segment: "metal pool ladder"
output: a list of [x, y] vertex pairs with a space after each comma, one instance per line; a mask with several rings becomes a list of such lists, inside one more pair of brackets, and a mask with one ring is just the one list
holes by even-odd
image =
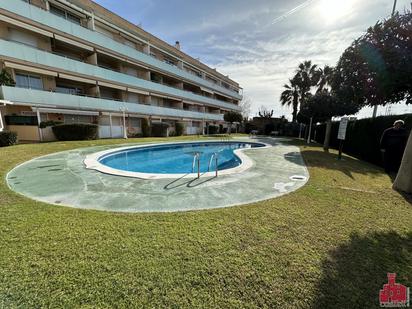
[[194, 153], [194, 154], [192, 166], [192, 174], [195, 170], [196, 162], [197, 164], [197, 174], [198, 174], [197, 178], [200, 178], [200, 154], [201, 153], [198, 152]]
[[215, 176], [218, 177], [218, 153], [216, 152], [214, 153], [213, 153], [210, 159], [208, 166], [208, 172], [210, 172], [211, 164], [212, 166], [213, 159], [215, 159], [216, 172]]

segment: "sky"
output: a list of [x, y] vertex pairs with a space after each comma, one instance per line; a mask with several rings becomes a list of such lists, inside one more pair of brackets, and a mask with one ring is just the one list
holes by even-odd
[[[210, 0], [206, 1], [186, 0], [94, 0], [98, 3], [133, 23], [140, 25], [147, 31], [173, 45], [175, 41], [180, 41], [182, 50], [240, 83], [244, 90], [244, 95], [252, 101], [252, 116], [256, 115], [261, 106], [274, 110], [274, 116], [286, 115], [290, 119], [291, 108], [281, 106], [279, 99], [283, 86], [294, 73], [299, 63], [308, 59], [320, 66], [335, 65], [343, 51], [370, 26], [374, 25], [377, 21], [390, 16], [394, 0], [233, 0]], [[401, 104], [379, 108], [379, 114], [412, 112], [412, 107]], [[397, 8], [400, 12], [411, 8], [411, 0], [398, 0]], [[372, 114], [372, 109], [367, 108], [360, 112], [359, 117], [365, 117]]]

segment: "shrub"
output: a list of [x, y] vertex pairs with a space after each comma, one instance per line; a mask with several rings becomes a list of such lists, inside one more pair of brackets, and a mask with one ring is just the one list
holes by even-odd
[[264, 134], [266, 135], [270, 135], [271, 133], [271, 132], [275, 131], [275, 125], [273, 123], [269, 123], [265, 125], [264, 130]]
[[98, 132], [98, 125], [92, 124], [61, 124], [52, 127], [53, 132], [58, 140], [62, 141], [85, 140], [92, 140], [97, 138]]
[[[349, 122], [347, 130], [346, 139], [344, 143], [343, 151], [355, 157], [381, 166], [382, 164], [380, 149], [380, 139], [384, 130], [392, 126], [395, 120], [401, 119], [405, 121], [405, 128], [411, 131], [412, 125], [412, 114], [405, 114], [407, 115], [383, 116], [375, 118], [362, 119]], [[339, 126], [339, 122], [333, 122], [332, 126], [330, 146], [338, 150], [339, 144], [337, 137]], [[316, 141], [323, 144], [326, 125], [323, 124], [316, 127]]]
[[208, 130], [208, 134], [211, 135], [218, 134], [219, 132], [219, 126], [211, 125], [209, 125]]
[[17, 142], [17, 133], [15, 132], [3, 131], [5, 132], [0, 132], [0, 147], [11, 146], [16, 144]]
[[147, 137], [151, 136], [151, 130], [148, 119], [144, 118], [142, 120], [142, 125], [141, 123], [142, 129], [142, 133], [143, 137]]
[[184, 125], [182, 123], [178, 123], [178, 121], [175, 125], [175, 135], [178, 136], [182, 136], [184, 132]]
[[62, 124], [62, 122], [56, 121], [44, 121], [40, 123], [39, 128], [43, 129], [49, 127], [55, 126], [61, 124]]
[[168, 132], [169, 124], [165, 123], [152, 123], [152, 128], [151, 132], [153, 137], [166, 137], [168, 136]]

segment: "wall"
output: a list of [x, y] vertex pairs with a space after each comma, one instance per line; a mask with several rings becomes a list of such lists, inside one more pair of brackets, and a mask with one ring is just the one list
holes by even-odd
[[38, 126], [19, 126], [11, 125], [6, 127], [8, 131], [16, 132], [18, 136], [18, 140], [21, 141], [40, 141]]

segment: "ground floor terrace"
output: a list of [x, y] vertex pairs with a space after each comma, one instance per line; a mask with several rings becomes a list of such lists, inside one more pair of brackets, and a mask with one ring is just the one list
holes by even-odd
[[[143, 121], [146, 121], [149, 126], [153, 124], [164, 123], [168, 124], [167, 133], [168, 136], [176, 135], [176, 124], [179, 123], [183, 129], [182, 135], [200, 135], [207, 134], [210, 126], [216, 127], [223, 132], [227, 130], [228, 125], [222, 120], [202, 119], [144, 114], [131, 113], [125, 109], [125, 113], [120, 109], [116, 112], [112, 112], [104, 110], [90, 109], [79, 110], [79, 109], [44, 107], [14, 104], [0, 105], [0, 129], [16, 132], [19, 140], [26, 142], [55, 141], [56, 139], [52, 131], [52, 125], [59, 124], [68, 124], [79, 123], [94, 124], [98, 125], [98, 137], [102, 139], [107, 138], [121, 138], [125, 136], [132, 137], [142, 136], [142, 129]], [[48, 125], [45, 128], [39, 125], [43, 123]]]
[[[193, 211], [132, 213], [92, 210], [61, 206], [53, 201], [29, 198], [11, 190], [8, 185], [19, 187], [19, 176], [9, 172], [28, 160], [57, 159], [63, 168], [44, 165], [27, 166], [39, 170], [38, 176], [41, 181], [63, 171], [74, 171], [67, 185], [80, 181], [92, 191], [99, 189], [83, 168], [75, 163], [79, 157], [97, 149], [105, 149], [124, 144], [125, 140], [98, 140], [79, 142], [62, 142], [19, 145], [0, 149], [0, 175], [3, 180], [0, 184], [0, 304], [4, 307], [164, 307], [195, 308], [201, 307], [250, 308], [373, 308], [379, 306], [379, 291], [387, 281], [387, 272], [397, 273], [397, 282], [412, 287], [412, 209], [409, 198], [391, 190], [391, 180], [380, 168], [347, 156], [338, 162], [336, 153], [324, 153], [320, 145], [307, 145], [297, 140], [272, 140], [272, 148], [245, 151], [256, 163], [267, 158], [269, 164], [261, 169], [257, 163], [254, 172], [260, 175], [247, 185], [240, 184], [248, 177], [239, 177], [239, 188], [233, 182], [220, 199], [212, 194], [208, 205], [216, 205], [229, 196], [249, 192], [246, 205]], [[292, 167], [307, 169], [310, 176], [304, 185], [261, 201], [252, 197], [269, 184], [273, 193], [283, 188], [268, 180], [280, 176], [273, 172], [277, 162], [281, 162], [277, 168], [280, 172]], [[189, 189], [197, 197], [201, 188], [225, 178], [217, 178], [202, 184], [194, 183], [170, 188], [172, 200], [181, 196], [182, 205], [208, 202], [201, 199], [192, 201], [186, 194]], [[193, 140], [190, 136], [170, 139], [129, 139], [130, 144]], [[121, 194], [142, 196], [138, 185]], [[20, 180], [35, 184], [34, 173]], [[135, 205], [144, 207], [147, 199], [135, 199]], [[161, 192], [151, 195], [166, 205]], [[109, 187], [125, 185], [121, 183], [103, 182]], [[119, 196], [120, 204], [127, 203]], [[70, 194], [76, 199], [77, 191]], [[254, 174], [252, 166], [248, 173]]]

